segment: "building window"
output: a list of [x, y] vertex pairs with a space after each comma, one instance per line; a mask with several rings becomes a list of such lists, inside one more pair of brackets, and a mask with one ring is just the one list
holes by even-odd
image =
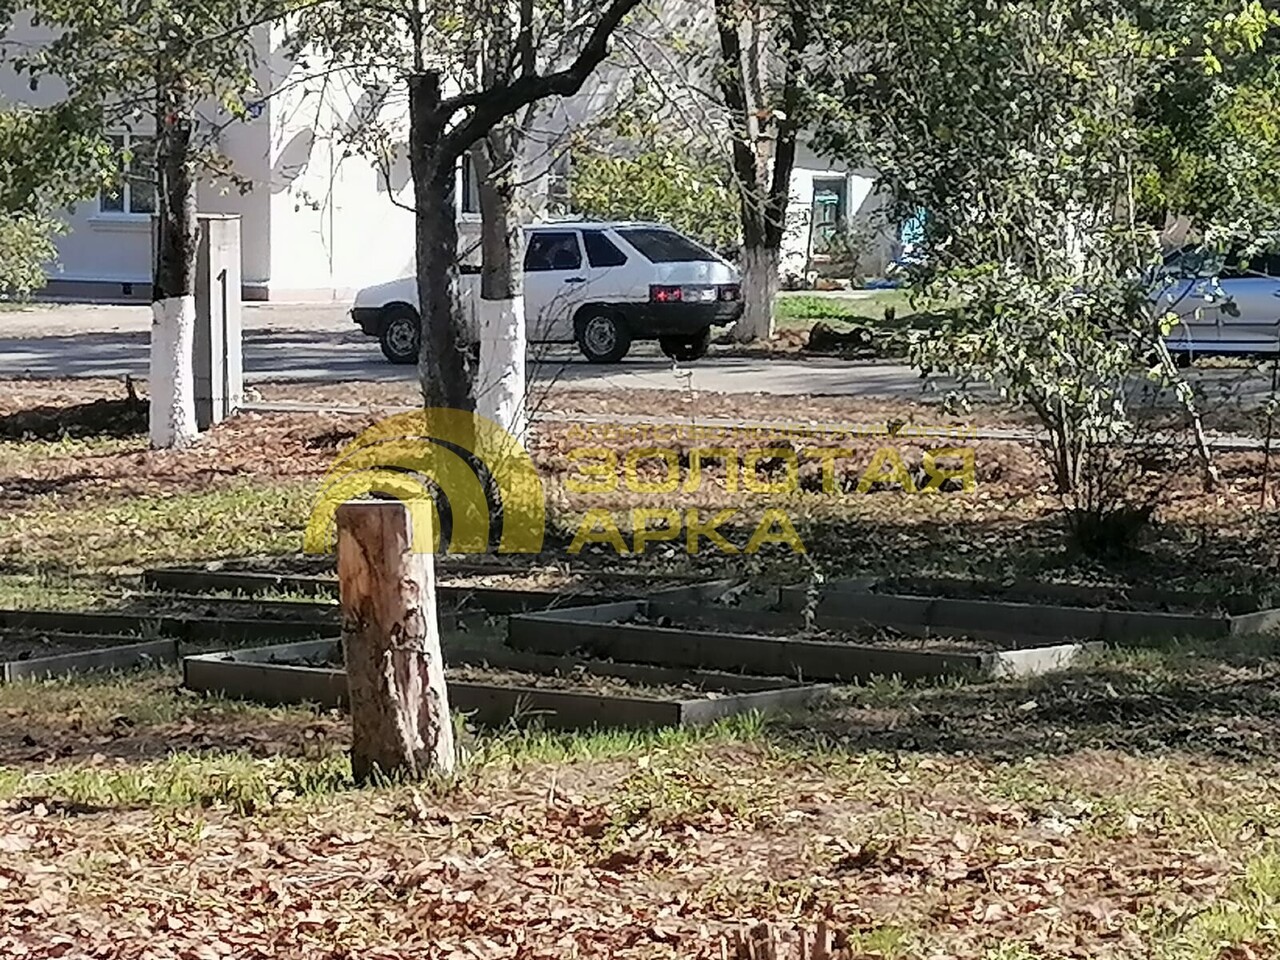
[[822, 179], [814, 181], [814, 217], [815, 233], [822, 241], [830, 241], [836, 233], [845, 229], [847, 224], [847, 181], [843, 179]]
[[120, 156], [121, 170], [120, 183], [102, 192], [99, 198], [99, 211], [106, 214], [150, 215], [156, 211], [156, 175], [154, 139], [130, 134], [116, 134], [109, 137], [116, 152]]
[[480, 207], [478, 179], [473, 158], [469, 152], [460, 159], [459, 210], [461, 214], [477, 214], [481, 212]]

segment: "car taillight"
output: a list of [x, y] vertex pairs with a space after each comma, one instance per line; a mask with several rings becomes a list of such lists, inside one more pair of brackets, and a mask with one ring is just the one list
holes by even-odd
[[683, 300], [683, 292], [680, 286], [651, 285], [650, 290], [650, 298], [651, 302], [679, 302]]
[[736, 301], [740, 299], [741, 294], [739, 285], [723, 285], [719, 287], [719, 296], [722, 301]]

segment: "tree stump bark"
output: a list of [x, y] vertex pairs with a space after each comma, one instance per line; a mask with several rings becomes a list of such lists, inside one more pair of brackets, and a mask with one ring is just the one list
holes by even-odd
[[455, 754], [438, 625], [433, 556], [413, 552], [413, 518], [406, 504], [393, 501], [354, 501], [342, 504], [337, 511], [337, 550], [343, 644], [353, 728], [352, 769], [356, 782], [420, 779], [432, 772], [448, 773], [454, 768]]

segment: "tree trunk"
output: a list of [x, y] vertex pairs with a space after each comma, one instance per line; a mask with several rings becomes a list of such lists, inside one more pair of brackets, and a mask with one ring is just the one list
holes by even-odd
[[[780, 286], [781, 245], [785, 236], [791, 178], [795, 162], [801, 103], [801, 77], [808, 40], [807, 13], [796, 3], [772, 45], [781, 49], [780, 110], [772, 108], [773, 91], [764, 89], [771, 71], [765, 57], [778, 57], [778, 51], [767, 52], [756, 33], [745, 51], [742, 39], [744, 7], [727, 0], [716, 0], [715, 7], [721, 56], [720, 87], [734, 129], [732, 166], [740, 196], [743, 233], [743, 293], [746, 311], [732, 333], [739, 343], [771, 338], [774, 333], [774, 300]], [[759, 6], [745, 8], [747, 16], [760, 14]], [[750, 21], [753, 32], [760, 24]], [[774, 125], [771, 135], [765, 128]]]
[[[407, 504], [391, 501], [342, 503], [337, 512], [337, 559], [340, 594], [343, 645], [353, 729], [351, 756], [353, 775], [359, 783], [388, 779], [419, 779], [432, 772], [450, 773], [456, 762], [438, 625], [433, 556], [413, 552], [413, 517]], [[418, 522], [426, 522], [429, 510], [416, 511]]]
[[457, 249], [454, 168], [458, 158], [443, 152], [441, 143], [447, 118], [442, 116], [439, 73], [427, 72], [410, 76], [410, 158], [415, 197], [415, 244], [418, 295], [422, 327], [419, 368], [425, 407], [474, 410], [470, 365], [456, 297]]
[[733, 335], [736, 340], [743, 343], [772, 338], [774, 331], [774, 304], [780, 285], [779, 275], [780, 251], [778, 247], [744, 247], [742, 254], [742, 292], [745, 308], [744, 314], [733, 329]]
[[482, 220], [481, 300], [479, 306], [479, 363], [476, 384], [477, 412], [493, 421], [523, 441], [527, 424], [526, 393], [526, 324], [523, 288], [523, 233], [516, 201], [517, 185], [521, 182], [519, 156], [519, 129], [510, 119], [494, 129], [475, 151]]
[[182, 448], [194, 442], [198, 435], [195, 412], [193, 354], [196, 317], [195, 293], [199, 230], [193, 160], [191, 154], [192, 129], [190, 95], [182, 84], [173, 84], [161, 94], [157, 118], [157, 162], [159, 169], [155, 260], [153, 270], [153, 319], [150, 350], [150, 394], [149, 431], [152, 448]]

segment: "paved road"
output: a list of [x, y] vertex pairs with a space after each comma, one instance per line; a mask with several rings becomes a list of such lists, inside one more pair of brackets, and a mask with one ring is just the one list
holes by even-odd
[[[913, 396], [921, 391], [921, 378], [906, 365], [859, 364], [833, 359], [764, 360], [722, 356], [677, 368], [648, 344], [641, 344], [621, 365], [606, 367], [588, 364], [571, 348], [537, 348], [531, 374], [541, 382], [553, 381], [581, 389], [692, 389], [702, 391], [748, 393]], [[0, 314], [0, 377], [27, 375], [58, 377], [147, 375], [150, 314], [146, 306], [42, 306]], [[376, 342], [354, 328], [341, 305], [267, 304], [244, 307], [246, 380], [379, 381], [411, 380], [416, 376], [414, 369], [385, 363]]]
[[[640, 344], [622, 364], [606, 367], [588, 364], [572, 348], [540, 349], [530, 372], [535, 380], [592, 390], [641, 389], [697, 390], [706, 392], [909, 397], [946, 390], [950, 383], [923, 380], [912, 368], [898, 364], [859, 363], [827, 358], [763, 359], [715, 356], [676, 369], [649, 344]], [[145, 306], [35, 306], [0, 312], [0, 377], [31, 375], [50, 377], [147, 375], [150, 310]], [[415, 369], [386, 364], [375, 341], [354, 329], [342, 304], [248, 304], [244, 309], [246, 378], [250, 381], [293, 380], [328, 382], [412, 380]], [[1270, 388], [1269, 377], [1232, 369], [1197, 369], [1192, 376], [1215, 400], [1252, 405], [1264, 401]]]

